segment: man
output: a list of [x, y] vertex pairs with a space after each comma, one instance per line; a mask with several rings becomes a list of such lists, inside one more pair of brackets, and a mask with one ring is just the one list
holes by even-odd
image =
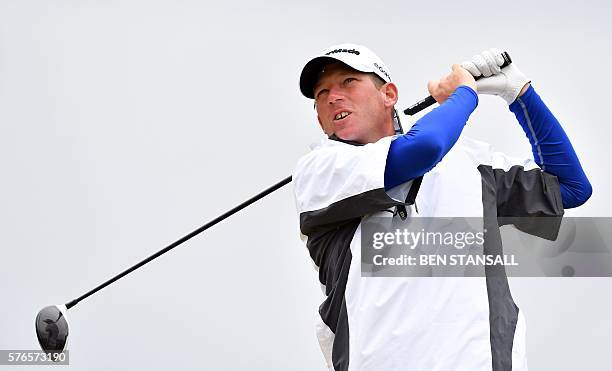
[[[482, 217], [485, 234], [484, 252], [501, 253], [501, 241], [498, 220], [508, 217], [551, 216], [537, 223], [515, 222], [516, 227], [530, 234], [555, 239], [564, 208], [579, 206], [590, 197], [591, 187], [568, 139], [558, 122], [537, 95], [529, 80], [513, 64], [501, 70], [503, 59], [499, 50], [491, 49], [462, 64], [452, 66], [452, 73], [438, 81], [429, 81], [428, 90], [440, 105], [418, 120], [407, 133], [403, 134], [394, 108], [399, 94], [388, 68], [372, 51], [360, 45], [344, 44], [330, 47], [305, 65], [300, 78], [300, 90], [307, 98], [314, 99], [319, 123], [327, 137], [315, 148], [299, 160], [293, 175], [294, 189], [300, 224], [311, 257], [317, 268], [326, 297], [319, 309], [318, 339], [330, 370], [526, 370], [525, 327], [524, 318], [511, 297], [505, 274], [487, 267], [481, 277], [395, 277], [389, 278], [361, 277], [361, 227], [369, 218], [385, 216], [406, 223], [423, 216]], [[517, 160], [492, 150], [488, 144], [461, 136], [461, 131], [478, 103], [478, 93], [498, 95], [507, 101], [532, 145], [535, 160]], [[476, 83], [473, 76], [486, 76]]]

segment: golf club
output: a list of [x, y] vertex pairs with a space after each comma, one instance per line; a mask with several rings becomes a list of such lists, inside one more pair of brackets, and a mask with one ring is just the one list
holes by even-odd
[[63, 352], [66, 346], [69, 333], [69, 328], [66, 314], [67, 310], [73, 307], [82, 300], [92, 295], [98, 291], [132, 272], [197, 235], [232, 215], [287, 184], [291, 182], [292, 177], [290, 176], [254, 196], [228, 211], [188, 234], [159, 251], [138, 263], [115, 276], [79, 297], [63, 305], [56, 305], [48, 306], [39, 311], [35, 321], [36, 332], [38, 340], [41, 347], [45, 352], [55, 354]]
[[[67, 343], [69, 332], [69, 328], [67, 318], [67, 311], [84, 299], [92, 295], [107, 286], [169, 251], [192, 238], [225, 219], [278, 189], [291, 182], [293, 176], [288, 177], [261, 192], [188, 234], [150, 256], [75, 299], [63, 305], [53, 305], [45, 307], [39, 311], [36, 317], [35, 326], [38, 340], [41, 347], [45, 352], [56, 354], [63, 352]], [[436, 101], [430, 96], [415, 104], [404, 111], [405, 114], [412, 115], [432, 105]], [[503, 54], [505, 61], [502, 67], [508, 66], [511, 62], [510, 57], [506, 51]], [[478, 79], [483, 76], [474, 78]]]
[[[431, 95], [427, 97], [409, 107], [403, 111], [405, 115], [413, 115], [430, 106], [437, 102]], [[512, 61], [509, 54], [505, 51], [501, 54], [504, 59], [504, 63], [499, 68], [504, 68], [512, 63]], [[481, 75], [474, 78], [475, 80], [479, 80], [485, 76]]]

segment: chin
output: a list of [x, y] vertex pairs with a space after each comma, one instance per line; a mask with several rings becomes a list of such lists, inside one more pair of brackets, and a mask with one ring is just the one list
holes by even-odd
[[361, 137], [360, 133], [356, 132], [350, 128], [349, 127], [345, 127], [335, 132], [336, 136], [344, 140], [360, 142], [363, 138]]
[[336, 136], [344, 140], [362, 143], [366, 143], [364, 141], [367, 137], [367, 125], [361, 122], [358, 117], [353, 117], [354, 113], [344, 120], [345, 122], [335, 127], [336, 131], [335, 132]]
[[356, 133], [344, 132], [341, 131], [336, 133], [336, 136], [343, 140], [350, 141], [360, 142], [360, 137]]

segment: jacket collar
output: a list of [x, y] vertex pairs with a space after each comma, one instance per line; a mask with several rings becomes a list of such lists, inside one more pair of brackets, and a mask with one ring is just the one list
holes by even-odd
[[334, 134], [332, 134], [332, 135], [328, 137], [328, 139], [333, 140], [344, 143], [357, 146], [363, 146], [364, 144], [352, 141], [345, 140], [341, 139]]

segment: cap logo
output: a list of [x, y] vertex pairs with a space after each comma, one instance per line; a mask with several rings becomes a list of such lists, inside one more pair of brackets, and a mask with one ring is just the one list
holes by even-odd
[[331, 51], [326, 53], [325, 55], [329, 55], [339, 53], [349, 53], [357, 55], [360, 55], [360, 52], [354, 49], [335, 49]]
[[386, 76], [387, 76], [388, 79], [391, 80], [391, 78], [389, 74], [380, 66], [375, 62], [374, 65], [376, 68]]

